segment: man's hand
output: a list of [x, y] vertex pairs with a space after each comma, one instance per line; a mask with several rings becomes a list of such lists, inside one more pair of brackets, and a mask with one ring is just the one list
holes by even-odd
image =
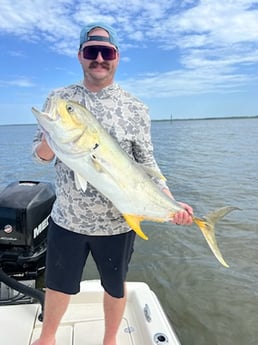
[[41, 140], [41, 142], [39, 144], [36, 149], [37, 155], [42, 159], [46, 161], [50, 161], [54, 158], [55, 154], [54, 153], [49, 146], [47, 142], [44, 133]]
[[[193, 221], [193, 211], [192, 207], [187, 204], [181, 202], [177, 202], [186, 210], [184, 211], [180, 211], [176, 213], [171, 221], [171, 222], [176, 224], [179, 225], [191, 225]], [[164, 187], [163, 192], [166, 194], [173, 199], [175, 198], [173, 196], [169, 189], [165, 188]]]
[[193, 211], [192, 207], [187, 204], [181, 202], [177, 202], [184, 208], [184, 211], [180, 211], [175, 214], [172, 220], [172, 223], [179, 225], [191, 225], [193, 221]]

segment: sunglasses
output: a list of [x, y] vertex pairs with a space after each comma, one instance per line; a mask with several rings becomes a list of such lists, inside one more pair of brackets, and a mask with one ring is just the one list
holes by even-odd
[[99, 45], [90, 45], [92, 46], [87, 46], [83, 48], [82, 47], [83, 57], [86, 59], [92, 60], [96, 60], [99, 53], [100, 52], [104, 60], [112, 60], [116, 59], [117, 53], [116, 49], [112, 47]]

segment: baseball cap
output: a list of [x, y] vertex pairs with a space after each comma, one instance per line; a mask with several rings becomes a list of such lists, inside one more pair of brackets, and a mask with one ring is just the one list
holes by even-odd
[[[111, 43], [113, 45], [119, 50], [118, 38], [115, 30], [110, 25], [100, 22], [93, 22], [83, 27], [80, 34], [80, 46], [84, 43], [92, 40], [97, 41], [103, 41]], [[109, 36], [110, 37], [98, 36], [90, 36], [88, 35], [90, 31], [94, 29], [95, 28], [101, 28], [108, 32]]]

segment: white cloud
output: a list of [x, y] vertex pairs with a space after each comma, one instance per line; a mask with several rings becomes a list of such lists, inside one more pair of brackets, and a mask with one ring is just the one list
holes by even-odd
[[28, 78], [22, 76], [14, 79], [6, 80], [0, 80], [0, 87], [13, 86], [15, 86], [25, 88], [34, 87], [35, 85], [35, 83], [33, 82]]
[[7, 51], [5, 53], [5, 51], [1, 53], [1, 55], [5, 55], [13, 57], [21, 58], [25, 58], [27, 57], [25, 53], [23, 51], [19, 50], [11, 50]]
[[[183, 70], [170, 71], [163, 73], [155, 73], [143, 75], [137, 80], [131, 78], [120, 82], [123, 87], [133, 93], [137, 90], [137, 96], [145, 99], [160, 98], [170, 98], [179, 96], [207, 94], [212, 92], [225, 94], [234, 92], [238, 92], [246, 85], [250, 83], [249, 75], [234, 69], [230, 63], [226, 63], [222, 61], [220, 63], [216, 62], [212, 65], [209, 63], [203, 65], [203, 60], [195, 59], [196, 68], [185, 69]], [[258, 82], [258, 77], [254, 75], [253, 83]], [[198, 66], [201, 60], [202, 65], [203, 66], [199, 67]]]
[[258, 40], [257, 9], [249, 10], [253, 3], [257, 5], [257, 1], [241, 0], [215, 0], [190, 1], [146, 0], [129, 0], [125, 1], [107, 0], [92, 0], [86, 1], [58, 0], [54, 2], [50, 0], [29, 0], [22, 2], [18, 0], [1, 0], [0, 11], [1, 9], [0, 32], [14, 34], [30, 40], [39, 40], [43, 38], [58, 46], [61, 41], [68, 46], [73, 46], [78, 37], [78, 33], [83, 23], [95, 20], [103, 20], [118, 28], [120, 36], [126, 41], [137, 41], [143, 39], [146, 35], [151, 40], [158, 39], [163, 42], [175, 44], [182, 48], [186, 47], [209, 44], [213, 46]]
[[[155, 42], [161, 50], [179, 49], [179, 61], [180, 67], [175, 71], [171, 71], [151, 77], [147, 75], [136, 80], [123, 81], [134, 90], [138, 87], [139, 93], [164, 96], [182, 93], [206, 92], [215, 88], [236, 89], [242, 84], [247, 83], [249, 78], [254, 80], [255, 76], [246, 74], [237, 70], [240, 65], [253, 65], [258, 63], [257, 45], [258, 39], [258, 1], [242, 0], [187, 0], [183, 1], [171, 0], [103, 0], [76, 1], [72, 0], [29, 0], [25, 1], [15, 0], [1, 0], [0, 34], [10, 34], [18, 36], [25, 40], [50, 42], [49, 47], [58, 53], [73, 56], [78, 46], [78, 37], [80, 29], [84, 23], [94, 20], [101, 20], [115, 26], [118, 30], [121, 41], [122, 55], [129, 47], [142, 45]], [[21, 78], [8, 83], [24, 86], [33, 84], [28, 80]]]

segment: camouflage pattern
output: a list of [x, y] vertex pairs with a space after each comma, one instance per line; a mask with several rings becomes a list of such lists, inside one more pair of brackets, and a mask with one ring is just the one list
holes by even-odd
[[[43, 110], [47, 109], [48, 103], [48, 99], [53, 96], [69, 100], [75, 101], [88, 108], [102, 125], [118, 142], [123, 150], [137, 162], [146, 166], [159, 170], [153, 155], [153, 147], [151, 142], [150, 129], [150, 121], [147, 107], [137, 99], [122, 89], [119, 85], [115, 83], [105, 88], [98, 92], [91, 92], [85, 88], [82, 83], [77, 83], [64, 88], [55, 90], [50, 94], [45, 103]], [[88, 183], [87, 191], [76, 190], [73, 171], [69, 168], [56, 157], [55, 163], [56, 175], [55, 185], [57, 197], [51, 215], [55, 223], [68, 230], [83, 234], [92, 235], [112, 235], [124, 233], [131, 230], [120, 213], [112, 204], [112, 203]], [[36, 160], [44, 164], [49, 163], [40, 159], [37, 155], [35, 149], [41, 139], [42, 133], [39, 127], [33, 140], [33, 154]], [[159, 184], [161, 188], [165, 187], [165, 182], [154, 179]]]

